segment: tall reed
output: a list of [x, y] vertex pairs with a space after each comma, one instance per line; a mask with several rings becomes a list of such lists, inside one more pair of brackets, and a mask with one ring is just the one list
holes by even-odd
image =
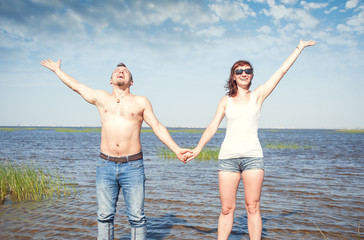
[[[30, 163], [14, 164], [4, 160], [0, 160], [0, 202], [3, 202], [8, 196], [11, 201], [26, 200], [34, 200], [49, 199], [53, 197], [58, 197], [71, 195], [73, 191], [75, 194], [76, 192], [75, 184], [70, 184], [57, 172], [52, 171], [47, 168], [45, 169]], [[70, 185], [73, 185], [72, 192], [69, 188]]]
[[[198, 160], [217, 160], [218, 158], [219, 152], [219, 148], [212, 148], [207, 147], [203, 148], [199, 155], [195, 158]], [[168, 159], [172, 159], [176, 158], [176, 156], [173, 151], [172, 152], [169, 148], [163, 147], [159, 149], [158, 150], [158, 155], [163, 158]]]
[[[321, 230], [315, 222], [314, 223], [314, 224], [319, 231], [323, 237], [324, 239], [328, 240], [328, 238], [326, 236]], [[357, 233], [357, 240], [360, 240], [360, 224], [359, 222]]]

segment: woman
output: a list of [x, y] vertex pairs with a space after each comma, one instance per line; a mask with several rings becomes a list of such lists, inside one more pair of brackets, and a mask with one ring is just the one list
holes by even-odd
[[261, 239], [262, 227], [262, 223], [260, 211], [260, 202], [261, 192], [264, 176], [264, 169], [262, 149], [258, 137], [258, 122], [262, 105], [264, 101], [270, 94], [285, 74], [293, 64], [305, 47], [315, 45], [316, 41], [303, 41], [301, 40], [293, 52], [285, 61], [279, 69], [262, 85], [252, 91], [249, 90], [254, 75], [252, 65], [246, 61], [238, 61], [232, 66], [229, 79], [226, 86], [228, 90], [227, 96], [222, 97], [212, 121], [203, 134], [198, 144], [187, 160], [189, 161], [196, 157], [216, 132], [222, 120], [226, 114], [227, 120], [226, 135], [221, 147], [219, 155], [219, 188], [221, 203], [222, 207], [218, 225], [218, 240], [228, 239], [233, 226], [234, 213], [236, 204], [236, 194], [241, 177], [243, 181], [245, 194], [245, 206], [247, 211], [248, 221], [248, 228], [250, 239]]

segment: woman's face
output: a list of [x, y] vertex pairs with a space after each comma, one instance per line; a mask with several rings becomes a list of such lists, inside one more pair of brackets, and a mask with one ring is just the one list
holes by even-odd
[[251, 81], [253, 77], [253, 71], [250, 65], [244, 65], [237, 67], [234, 71], [234, 75], [233, 79], [235, 80], [238, 86], [242, 87], [246, 87], [247, 86], [249, 88], [251, 84]]

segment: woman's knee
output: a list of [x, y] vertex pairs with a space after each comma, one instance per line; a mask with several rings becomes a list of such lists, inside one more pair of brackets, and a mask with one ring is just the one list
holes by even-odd
[[246, 202], [245, 205], [247, 212], [250, 215], [254, 215], [259, 213], [260, 211], [260, 203], [259, 201], [257, 202]]
[[221, 209], [221, 213], [224, 215], [228, 215], [232, 213], [234, 213], [235, 209], [235, 205], [223, 205]]

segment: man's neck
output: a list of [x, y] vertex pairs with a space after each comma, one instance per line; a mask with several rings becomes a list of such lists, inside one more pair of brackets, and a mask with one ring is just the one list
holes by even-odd
[[130, 90], [129, 88], [115, 87], [113, 89], [112, 95], [116, 97], [125, 97], [125, 96], [130, 94]]

